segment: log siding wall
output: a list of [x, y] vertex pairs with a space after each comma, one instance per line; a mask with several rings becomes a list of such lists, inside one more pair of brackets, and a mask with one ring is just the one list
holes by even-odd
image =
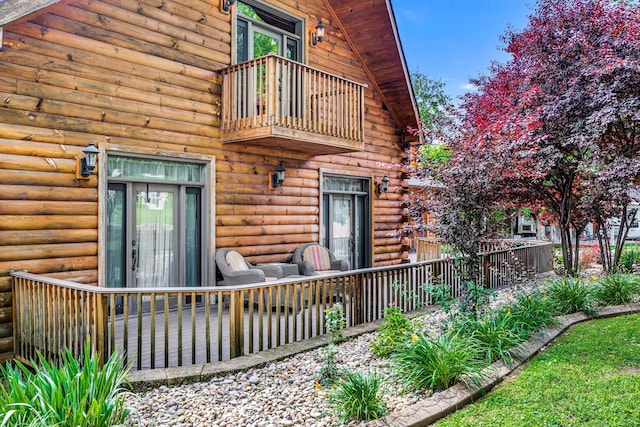
[[[320, 171], [379, 179], [386, 174], [391, 179], [389, 192], [381, 197], [373, 196], [373, 254], [376, 267], [406, 262], [406, 251], [394, 234], [402, 222], [403, 178], [397, 165], [403, 160], [402, 135], [353, 50], [339, 30], [334, 17], [323, 0], [304, 2], [285, 0], [271, 3], [313, 24], [322, 18], [329, 28], [326, 40], [316, 48], [305, 47], [308, 65], [368, 85], [365, 95], [365, 151], [351, 154], [312, 156], [240, 144], [222, 146], [220, 139], [221, 80], [219, 70], [231, 64], [231, 15], [220, 12], [219, 0], [74, 0], [50, 7], [27, 18], [4, 26], [3, 48], [0, 52], [0, 355], [12, 352], [12, 313], [10, 269], [21, 269], [55, 278], [93, 284], [98, 283], [98, 178], [95, 174], [85, 181], [75, 180], [76, 157], [89, 140], [142, 149], [168, 150], [216, 157], [216, 216], [214, 220], [217, 247], [236, 247], [253, 262], [285, 261], [299, 244], [319, 240]], [[281, 159], [287, 168], [285, 186], [268, 190], [269, 175]]]

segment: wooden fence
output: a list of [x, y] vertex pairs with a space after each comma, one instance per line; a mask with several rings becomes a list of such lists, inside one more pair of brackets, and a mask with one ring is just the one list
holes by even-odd
[[[455, 297], [460, 294], [460, 283], [452, 260], [435, 260], [404, 265], [356, 270], [325, 276], [301, 277], [252, 285], [220, 287], [121, 289], [97, 287], [49, 278], [24, 272], [14, 272], [14, 349], [17, 359], [27, 362], [39, 352], [55, 362], [67, 347], [76, 357], [81, 355], [84, 343], [89, 337], [93, 347], [106, 356], [118, 350], [136, 370], [215, 362], [261, 351], [326, 333], [324, 310], [334, 304], [341, 304], [348, 327], [381, 319], [385, 307], [395, 304], [407, 312], [432, 303], [424, 291], [424, 286], [442, 281], [451, 284]], [[493, 288], [508, 285], [525, 270], [531, 273], [540, 273], [552, 270], [552, 244], [545, 243], [501, 251], [492, 252], [482, 256], [485, 286]]]

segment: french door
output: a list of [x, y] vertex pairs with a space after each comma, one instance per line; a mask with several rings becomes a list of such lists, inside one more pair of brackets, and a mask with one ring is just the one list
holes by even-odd
[[349, 261], [351, 268], [364, 268], [371, 267], [370, 207], [369, 179], [333, 176], [324, 175], [323, 180], [323, 227], [322, 244], [330, 249], [337, 258]]
[[[193, 182], [179, 182], [181, 178], [170, 169], [183, 166], [160, 161], [129, 159], [123, 169], [118, 169], [118, 177], [109, 180], [107, 198], [107, 287], [150, 287], [199, 286], [204, 276], [202, 235], [203, 188]], [[122, 175], [122, 170], [128, 168], [139, 172], [153, 167], [155, 180], [141, 182], [139, 176], [145, 173], [137, 173], [135, 178]], [[190, 173], [184, 173], [186, 181], [193, 177], [193, 168]], [[172, 174], [163, 177], [163, 172]]]

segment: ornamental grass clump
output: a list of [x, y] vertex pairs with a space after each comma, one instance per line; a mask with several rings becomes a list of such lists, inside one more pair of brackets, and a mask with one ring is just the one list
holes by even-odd
[[488, 313], [480, 318], [476, 318], [469, 316], [459, 320], [455, 327], [458, 333], [471, 338], [477, 343], [483, 355], [486, 365], [490, 364], [497, 360], [502, 360], [507, 366], [511, 366], [518, 346], [527, 339], [530, 334], [528, 327], [512, 316], [511, 308], [508, 308]]
[[413, 328], [410, 320], [403, 316], [402, 311], [399, 307], [391, 306], [384, 309], [384, 316], [382, 324], [378, 329], [375, 337], [371, 345], [371, 353], [375, 356], [381, 358], [386, 357], [397, 350], [399, 346], [407, 342], [411, 337], [413, 333]]
[[83, 427], [110, 427], [116, 425], [123, 425], [130, 412], [125, 403], [123, 384], [128, 368], [123, 367], [122, 358], [114, 353], [101, 368], [97, 354], [91, 352], [88, 342], [84, 347], [84, 358], [80, 361], [76, 360], [68, 349], [63, 353], [60, 367], [50, 363], [39, 353], [37, 361], [32, 360], [33, 371], [18, 361], [0, 367], [0, 411], [3, 415], [0, 421], [0, 426], [30, 426]]
[[522, 327], [523, 330], [528, 330], [529, 334], [543, 329], [552, 325], [556, 320], [554, 318], [560, 314], [554, 301], [549, 298], [546, 289], [539, 291], [535, 291], [529, 294], [520, 295], [516, 301], [510, 306], [505, 309], [511, 309], [511, 318]]
[[462, 380], [466, 383], [479, 384], [482, 377], [482, 368], [486, 365], [482, 350], [476, 340], [456, 334], [444, 334], [432, 340], [424, 334], [412, 336], [412, 340], [391, 356], [398, 379], [407, 389], [420, 390], [443, 390]]
[[595, 288], [595, 296], [601, 303], [609, 305], [618, 305], [627, 304], [634, 301], [640, 294], [640, 280], [637, 275], [623, 274], [619, 273], [606, 276], [598, 282]]
[[382, 396], [381, 387], [382, 379], [377, 373], [367, 373], [347, 371], [344, 376], [337, 383], [335, 388], [330, 392], [329, 397], [330, 402], [335, 405], [336, 411], [343, 422], [349, 419], [368, 421], [382, 417], [386, 412], [386, 408]]
[[591, 288], [584, 283], [581, 278], [569, 277], [565, 277], [550, 281], [547, 287], [548, 296], [552, 300], [560, 314], [569, 314], [581, 311], [588, 316], [595, 314], [595, 300]]

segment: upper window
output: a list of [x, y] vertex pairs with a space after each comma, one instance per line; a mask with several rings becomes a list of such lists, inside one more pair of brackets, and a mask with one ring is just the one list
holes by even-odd
[[236, 56], [237, 62], [242, 62], [274, 53], [294, 61], [302, 62], [302, 44], [301, 40], [303, 28], [303, 21], [280, 11], [262, 4], [255, 1], [248, 0], [244, 2], [237, 1], [237, 35]]

